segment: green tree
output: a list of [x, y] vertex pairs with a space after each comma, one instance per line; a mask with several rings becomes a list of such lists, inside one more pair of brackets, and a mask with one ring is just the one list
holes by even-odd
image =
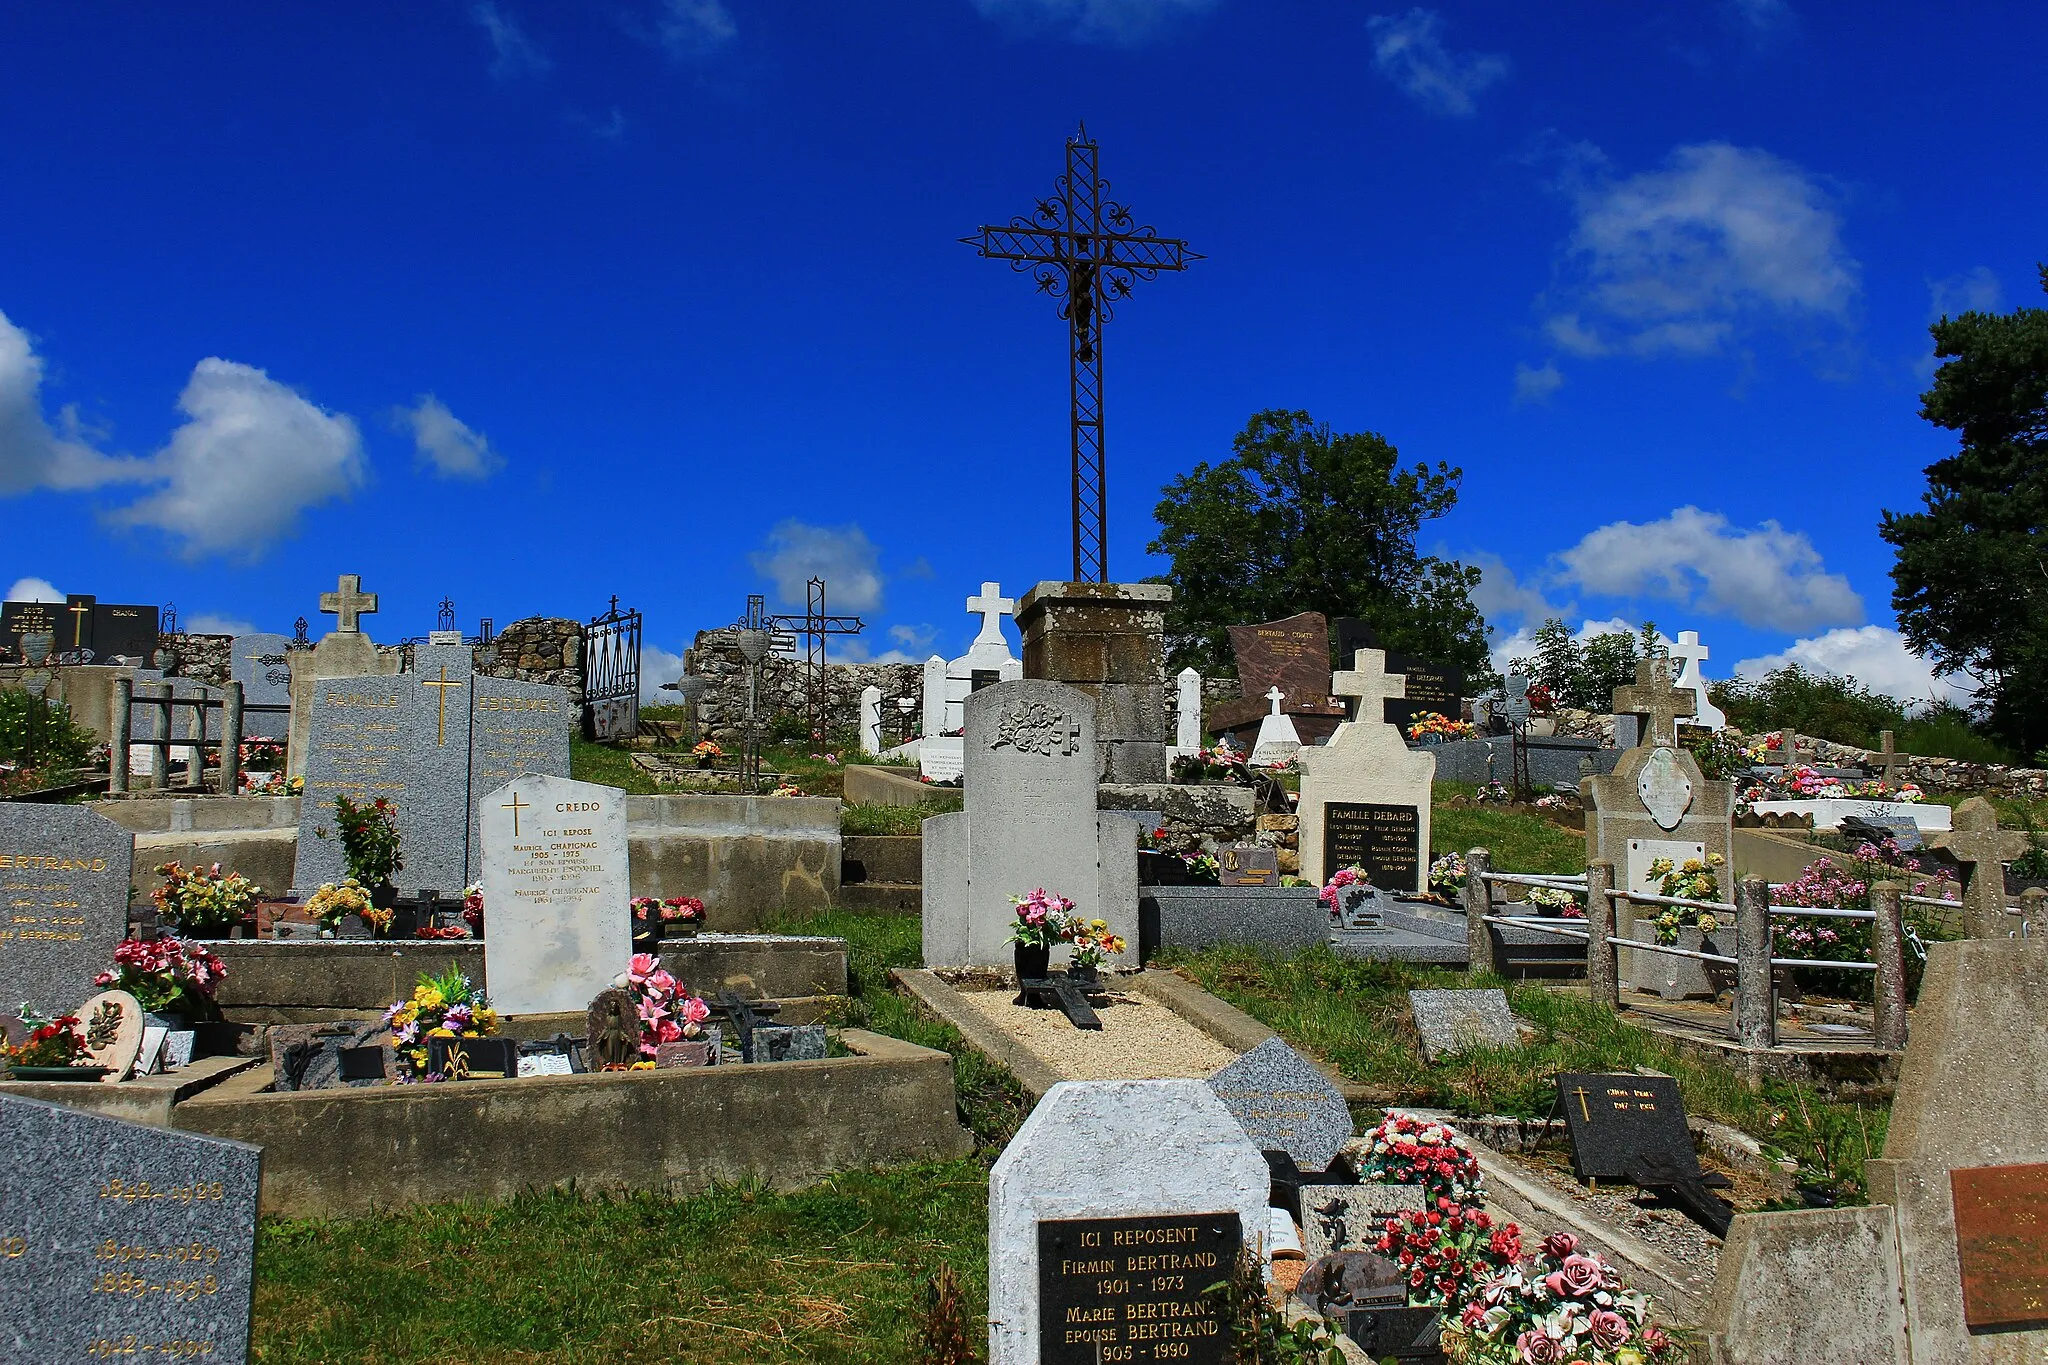
[[2020, 754], [2032, 754], [2048, 740], [2048, 308], [2019, 308], [2008, 314], [1967, 313], [1938, 321], [1930, 329], [1943, 362], [1923, 400], [1922, 417], [1960, 435], [1959, 451], [1929, 466], [1923, 512], [1884, 513], [1879, 535], [1895, 548], [1893, 605], [1907, 642], [1945, 674], [1961, 673], [1977, 681], [1994, 733]]
[[1304, 412], [1275, 410], [1257, 413], [1233, 442], [1235, 455], [1214, 465], [1204, 462], [1166, 487], [1155, 513], [1161, 532], [1147, 549], [1171, 556], [1172, 570], [1161, 578], [1176, 589], [1166, 620], [1171, 667], [1191, 666], [1211, 675], [1234, 668], [1227, 627], [1313, 611], [1362, 619], [1374, 629], [1382, 647], [1459, 667], [1475, 682], [1490, 678], [1485, 623], [1470, 599], [1480, 577], [1476, 568], [1420, 554], [1415, 545], [1421, 523], [1442, 516], [1454, 506], [1462, 471], [1442, 463], [1400, 468], [1396, 449], [1376, 433], [1335, 434]]
[[1667, 653], [1652, 622], [1644, 622], [1638, 631], [1602, 631], [1580, 642], [1560, 618], [1549, 618], [1533, 633], [1534, 654], [1510, 660], [1510, 669], [1547, 688], [1557, 705], [1605, 713], [1611, 708], [1614, 689], [1634, 683], [1636, 664], [1639, 658]]

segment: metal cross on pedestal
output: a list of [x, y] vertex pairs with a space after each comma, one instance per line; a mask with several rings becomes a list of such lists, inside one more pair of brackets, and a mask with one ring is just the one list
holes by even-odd
[[1014, 270], [1033, 273], [1040, 291], [1062, 301], [1059, 315], [1069, 322], [1073, 540], [1073, 576], [1076, 581], [1108, 581], [1103, 397], [1102, 326], [1112, 315], [1112, 304], [1129, 296], [1134, 281], [1152, 279], [1161, 271], [1179, 271], [1202, 256], [1187, 249], [1184, 240], [1159, 237], [1150, 226], [1133, 229], [1133, 217], [1124, 205], [1107, 197], [1109, 183], [1098, 174], [1098, 147], [1082, 127], [1067, 142], [1067, 170], [1057, 181], [1054, 195], [1039, 201], [1032, 215], [1013, 218], [1007, 226], [985, 225], [961, 241], [976, 246], [983, 257], [1010, 261]]
[[826, 640], [831, 635], [856, 635], [864, 629], [864, 623], [859, 616], [830, 616], [825, 611], [826, 586], [823, 578], [808, 579], [807, 613], [803, 616], [779, 615], [768, 619], [772, 627], [790, 631], [804, 636], [806, 652], [806, 713], [807, 729], [813, 742], [821, 742], [825, 737], [829, 712], [829, 698], [826, 686]]

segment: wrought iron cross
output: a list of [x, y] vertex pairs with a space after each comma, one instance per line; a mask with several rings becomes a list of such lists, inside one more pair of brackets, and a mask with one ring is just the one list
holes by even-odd
[[[815, 577], [808, 580], [807, 609], [805, 616], [781, 615], [768, 618], [771, 628], [804, 635], [806, 648], [806, 719], [813, 741], [823, 741], [830, 707], [826, 683], [826, 640], [831, 635], [857, 635], [865, 628], [859, 616], [830, 616], [825, 612], [825, 580]], [[750, 597], [750, 616], [754, 609]]]
[[1052, 196], [1039, 201], [1032, 215], [1014, 217], [1007, 226], [984, 225], [962, 242], [976, 246], [983, 257], [1010, 261], [1014, 270], [1033, 273], [1040, 291], [1061, 301], [1059, 315], [1070, 324], [1070, 412], [1073, 518], [1073, 580], [1108, 582], [1102, 352], [1102, 325], [1113, 316], [1113, 304], [1128, 297], [1135, 281], [1153, 279], [1160, 271], [1179, 271], [1202, 256], [1189, 250], [1183, 240], [1161, 237], [1149, 226], [1134, 229], [1130, 210], [1107, 195], [1109, 183], [1098, 174], [1098, 147], [1082, 127], [1066, 143], [1067, 167]]

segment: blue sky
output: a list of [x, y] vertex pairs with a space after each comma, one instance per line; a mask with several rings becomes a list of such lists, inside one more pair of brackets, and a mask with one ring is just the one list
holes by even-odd
[[0, 85], [0, 511], [8, 526], [0, 575], [117, 601], [176, 602], [185, 621], [285, 629], [346, 571], [383, 595], [378, 637], [424, 632], [445, 594], [462, 618], [594, 614], [612, 593], [647, 612], [649, 642], [670, 652], [739, 614], [750, 591], [799, 609], [808, 571], [871, 627], [844, 657], [958, 653], [974, 631], [960, 603], [986, 577], [1013, 591], [1069, 570], [1063, 327], [1029, 283], [955, 240], [1050, 191], [1066, 135], [1085, 117], [1120, 198], [1207, 257], [1121, 306], [1107, 341], [1112, 570], [1141, 577], [1159, 486], [1227, 445], [1253, 410], [1290, 406], [1466, 471], [1460, 508], [1425, 531], [1429, 547], [1482, 564], [1499, 642], [1555, 611], [1573, 622], [1650, 618], [1706, 637], [1710, 676], [1787, 657], [1850, 670], [1908, 696], [1930, 685], [1894, 637], [1878, 510], [1911, 506], [1950, 438], [1917, 418], [1934, 315], [2035, 302], [2048, 202], [2036, 71], [2048, 24], [2040, 6], [1676, 0], [1652, 6], [1320, 3], [1316, 0], [606, 0], [606, 4], [10, 5], [0, 20], [10, 79]]

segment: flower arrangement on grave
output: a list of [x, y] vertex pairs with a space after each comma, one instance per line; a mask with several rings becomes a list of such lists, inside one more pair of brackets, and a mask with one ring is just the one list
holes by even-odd
[[1476, 1157], [1452, 1125], [1391, 1111], [1381, 1123], [1361, 1136], [1362, 1156], [1355, 1164], [1360, 1183], [1421, 1185], [1429, 1202], [1448, 1199], [1459, 1204], [1476, 1204], [1484, 1198], [1483, 1177]]
[[[1908, 894], [1946, 900], [1959, 899], [1960, 891], [1953, 882], [1922, 877], [1923, 863], [1902, 851], [1894, 838], [1861, 843], [1854, 852], [1855, 863], [1845, 867], [1826, 854], [1812, 861], [1796, 879], [1772, 889], [1772, 900], [1776, 905], [1859, 910], [1872, 908], [1871, 882], [1888, 878], [1905, 883]], [[1874, 934], [1872, 921], [1829, 917], [1782, 917], [1772, 916], [1773, 957], [1825, 961], [1869, 961]], [[1851, 969], [1795, 969], [1795, 979], [1805, 988], [1867, 999], [1872, 986], [1871, 973]], [[1915, 905], [1903, 907], [1913, 931], [1925, 937], [1941, 936], [1941, 928]], [[1922, 965], [1910, 952], [1905, 959], [1910, 986], [1916, 984]]]
[[263, 888], [237, 873], [222, 874], [219, 862], [206, 869], [185, 869], [176, 861], [156, 866], [155, 873], [164, 880], [151, 894], [161, 917], [184, 933], [194, 936], [219, 937], [249, 916], [264, 893]]
[[1513, 802], [1513, 791], [1504, 783], [1497, 780], [1491, 780], [1478, 786], [1474, 795], [1474, 802], [1481, 804], [1507, 804]]
[[1074, 919], [1066, 936], [1073, 949], [1072, 962], [1078, 966], [1092, 969], [1101, 967], [1108, 956], [1121, 954], [1126, 951], [1127, 943], [1122, 937], [1110, 932], [1106, 921], [1100, 919], [1084, 920]]
[[1472, 724], [1459, 720], [1453, 720], [1439, 712], [1423, 712], [1408, 728], [1407, 735], [1411, 741], [1421, 742], [1426, 740], [1440, 742], [1474, 737], [1477, 732]]
[[1537, 809], [1546, 811], [1565, 810], [1574, 808], [1577, 804], [1574, 798], [1558, 793], [1547, 793], [1536, 798], [1533, 804]]
[[1445, 1331], [1444, 1348], [1450, 1359], [1470, 1365], [1643, 1365], [1677, 1358], [1674, 1342], [1650, 1319], [1650, 1302], [1643, 1294], [1625, 1288], [1618, 1272], [1600, 1255], [1580, 1252], [1577, 1239], [1566, 1232], [1547, 1236], [1529, 1264], [1512, 1266], [1479, 1289]]
[[351, 879], [374, 892], [388, 885], [392, 875], [403, 866], [396, 808], [385, 798], [379, 797], [366, 804], [357, 804], [345, 791], [336, 795], [336, 822]]
[[251, 774], [245, 770], [238, 775], [238, 783], [244, 794], [270, 796], [302, 796], [304, 791], [304, 776], [287, 778], [283, 771], [272, 771], [260, 784], [254, 781]]
[[451, 925], [436, 926], [424, 925], [415, 929], [413, 937], [417, 940], [462, 940], [468, 937], [468, 931], [461, 926]]
[[244, 770], [251, 768], [266, 770], [281, 767], [285, 761], [285, 743], [281, 740], [269, 737], [253, 737], [243, 740], [239, 746], [240, 763]]
[[1010, 942], [1024, 948], [1047, 949], [1069, 940], [1072, 932], [1074, 902], [1056, 893], [1038, 887], [1026, 896], [1010, 898], [1016, 909], [1017, 922], [1012, 926]]
[[373, 908], [369, 891], [352, 877], [340, 883], [322, 883], [306, 901], [306, 909], [319, 926], [323, 937], [334, 937], [338, 932], [342, 919], [349, 914], [364, 916]]
[[1521, 1256], [1521, 1231], [1514, 1222], [1497, 1222], [1482, 1207], [1462, 1205], [1449, 1198], [1437, 1198], [1427, 1210], [1407, 1210], [1382, 1220], [1373, 1250], [1396, 1261], [1407, 1278], [1407, 1302], [1410, 1307], [1432, 1306], [1456, 1313], [1487, 1284], [1511, 1269]]
[[1532, 887], [1527, 892], [1526, 903], [1545, 915], [1568, 918], [1584, 918], [1584, 903], [1581, 894], [1559, 887]]
[[1717, 900], [1719, 893], [1717, 870], [1726, 862], [1720, 853], [1709, 853], [1705, 859], [1690, 858], [1675, 866], [1669, 857], [1653, 859], [1647, 870], [1649, 875], [1660, 879], [1659, 894], [1669, 896], [1708, 901]]
[[690, 751], [700, 768], [711, 768], [719, 757], [723, 757], [723, 750], [714, 742], [708, 738], [699, 741]]
[[226, 972], [224, 963], [201, 944], [183, 942], [174, 935], [160, 934], [155, 939], [124, 939], [114, 947], [114, 966], [97, 974], [94, 981], [96, 988], [123, 990], [134, 996], [146, 1011], [204, 1019], [218, 1017], [215, 995]]
[[1232, 782], [1243, 785], [1254, 785], [1245, 753], [1227, 745], [1219, 745], [1213, 748], [1205, 747], [1175, 757], [1172, 766], [1172, 780], [1177, 783], [1192, 784], [1208, 781]]
[[38, 1021], [23, 1019], [34, 1026], [22, 1043], [9, 1045], [0, 1044], [0, 1052], [11, 1067], [32, 1068], [51, 1068], [90, 1065], [85, 1039], [79, 1034], [80, 1020], [74, 1015], [67, 1014], [54, 1019]]
[[660, 966], [660, 957], [643, 953], [632, 956], [627, 970], [614, 980], [614, 986], [628, 991], [634, 999], [640, 1026], [639, 1052], [650, 1066], [661, 1043], [698, 1039], [711, 1012], [708, 1004]]
[[1555, 695], [1547, 683], [1535, 683], [1530, 686], [1525, 694], [1532, 714], [1539, 715], [1547, 715], [1552, 713], [1556, 705]]
[[460, 970], [452, 967], [438, 976], [421, 973], [410, 997], [392, 1004], [384, 1013], [384, 1023], [390, 1028], [401, 1080], [420, 1081], [439, 1079], [429, 1069], [428, 1037], [484, 1038], [498, 1033], [499, 1022], [483, 991], [475, 989]]
[[706, 917], [702, 900], [692, 897], [672, 897], [664, 899], [638, 896], [631, 901], [632, 916], [637, 921], [647, 924], [700, 926]]
[[1184, 870], [1185, 883], [1189, 885], [1214, 886], [1220, 884], [1221, 871], [1220, 862], [1212, 850], [1199, 848], [1179, 854]]
[[1318, 899], [1333, 917], [1339, 913], [1340, 894], [1343, 889], [1355, 885], [1370, 885], [1369, 876], [1362, 868], [1354, 865], [1339, 869], [1331, 874], [1328, 880], [1318, 893]]
[[462, 892], [463, 904], [461, 915], [473, 937], [481, 937], [483, 929], [484, 907], [484, 896], [481, 884], [472, 884]]
[[794, 783], [783, 782], [768, 794], [777, 797], [796, 797], [804, 794], [801, 788]]
[[1446, 898], [1454, 898], [1464, 890], [1469, 872], [1462, 856], [1453, 851], [1438, 856], [1431, 862], [1428, 877], [1428, 885], [1431, 892]]

